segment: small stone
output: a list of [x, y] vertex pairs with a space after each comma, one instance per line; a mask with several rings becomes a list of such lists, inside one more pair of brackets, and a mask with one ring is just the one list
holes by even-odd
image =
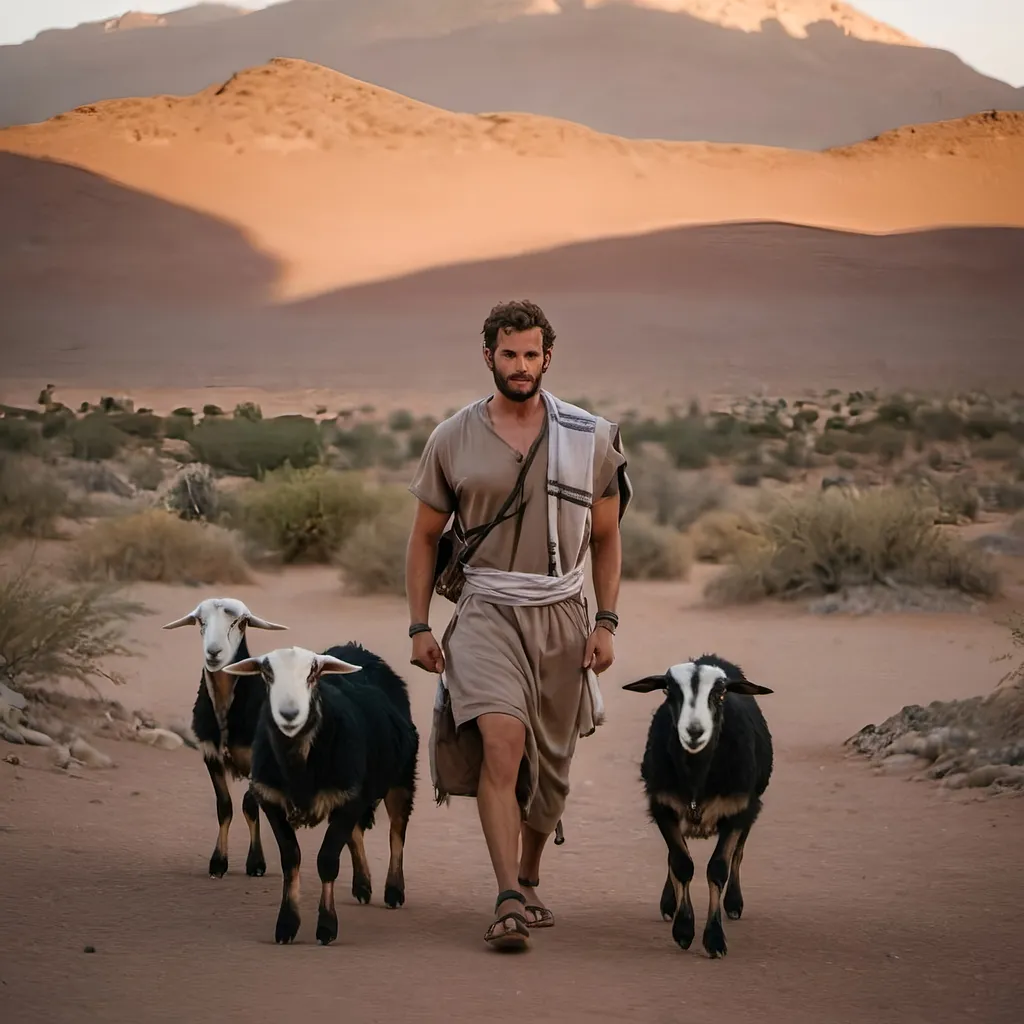
[[95, 947], [91, 945], [86, 945], [84, 948], [84, 953], [89, 954], [94, 954], [96, 951]]
[[20, 726], [18, 730], [20, 733], [24, 742], [31, 745], [48, 747], [54, 745], [54, 741], [46, 734], [35, 730]]
[[136, 738], [140, 741], [164, 750], [176, 750], [184, 745], [184, 739], [179, 735], [166, 729], [154, 728], [143, 728], [136, 731]]
[[76, 738], [69, 747], [70, 754], [88, 767], [104, 769], [113, 767], [114, 763], [110, 757], [94, 748], [82, 738]]
[[905, 775], [927, 766], [927, 762], [911, 753], [902, 753], [889, 756], [880, 764], [881, 772], [885, 775]]
[[21, 734], [17, 729], [11, 728], [0, 721], [0, 737], [10, 744], [23, 745], [25, 741]]
[[19, 766], [21, 763], [20, 759], [16, 754], [12, 754], [5, 756], [4, 761], [9, 764], [13, 766]]
[[1000, 775], [1001, 769], [1006, 766], [990, 765], [984, 765], [974, 769], [969, 773], [968, 778], [967, 785], [972, 788], [984, 788], [990, 786]]
[[946, 788], [953, 790], [958, 790], [963, 788], [967, 785], [968, 777], [968, 773], [960, 772], [955, 774], [947, 776], [943, 781], [942, 785]]
[[4, 683], [0, 682], [0, 701], [9, 706], [17, 710], [23, 710], [27, 705], [27, 701], [25, 697], [17, 691], [12, 689]]

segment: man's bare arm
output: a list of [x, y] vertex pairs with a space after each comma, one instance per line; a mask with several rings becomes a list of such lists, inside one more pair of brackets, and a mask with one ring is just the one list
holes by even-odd
[[591, 545], [593, 581], [598, 610], [616, 611], [621, 575], [621, 539], [619, 527], [619, 497], [617, 493], [595, 502], [592, 509]]
[[439, 512], [419, 500], [407, 547], [406, 560], [406, 590], [411, 623], [427, 623], [432, 596], [438, 542], [450, 517], [449, 513]]

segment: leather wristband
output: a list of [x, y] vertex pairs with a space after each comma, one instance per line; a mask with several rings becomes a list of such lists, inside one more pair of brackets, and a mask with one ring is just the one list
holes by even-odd
[[411, 638], [420, 633], [431, 632], [431, 627], [426, 623], [412, 623], [409, 628], [409, 637]]

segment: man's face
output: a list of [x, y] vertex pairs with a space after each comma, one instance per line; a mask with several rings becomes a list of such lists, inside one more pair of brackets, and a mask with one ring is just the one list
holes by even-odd
[[550, 355], [543, 352], [541, 328], [532, 328], [521, 332], [499, 333], [493, 354], [484, 347], [484, 358], [492, 372], [496, 387], [503, 396], [514, 402], [522, 402], [531, 398], [539, 390], [542, 376], [550, 362]]

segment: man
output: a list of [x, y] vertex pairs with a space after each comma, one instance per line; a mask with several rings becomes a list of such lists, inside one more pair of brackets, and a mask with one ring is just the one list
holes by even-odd
[[[632, 495], [617, 425], [563, 402], [540, 387], [550, 365], [555, 334], [540, 308], [530, 301], [516, 301], [495, 306], [483, 325], [483, 355], [497, 392], [467, 406], [438, 425], [427, 442], [410, 489], [419, 500], [407, 550], [406, 576], [413, 664], [440, 676], [430, 747], [432, 775], [439, 803], [454, 795], [475, 796], [499, 892], [493, 920], [484, 940], [500, 948], [525, 948], [532, 928], [552, 927], [555, 917], [538, 895], [541, 854], [562, 813], [569, 788], [569, 769], [578, 735], [589, 735], [604, 716], [595, 676], [612, 665], [621, 561], [619, 522]], [[438, 544], [453, 512], [457, 536], [465, 542], [465, 585], [440, 645], [428, 626]], [[597, 610], [591, 627], [583, 594], [583, 564], [589, 548]]]

